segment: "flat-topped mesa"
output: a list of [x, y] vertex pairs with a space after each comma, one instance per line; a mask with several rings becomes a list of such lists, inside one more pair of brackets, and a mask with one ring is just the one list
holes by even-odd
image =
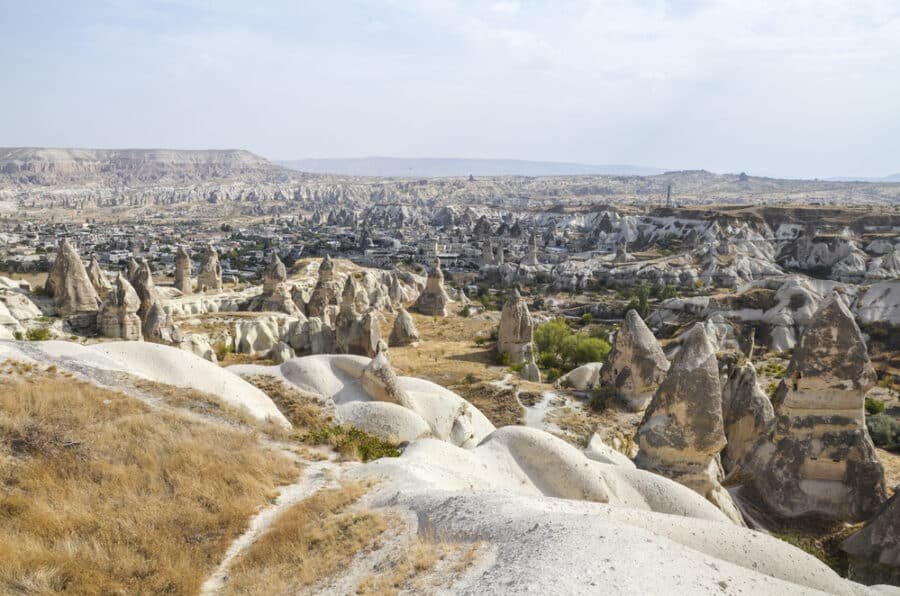
[[263, 272], [263, 294], [272, 294], [278, 285], [287, 281], [287, 271], [283, 263], [274, 251], [270, 253], [265, 269]]
[[99, 307], [101, 301], [77, 252], [66, 238], [59, 241], [55, 262], [49, 273], [45, 287], [46, 292], [52, 297], [59, 316], [66, 317], [73, 328], [87, 331], [95, 329]]
[[416, 346], [419, 342], [419, 335], [413, 319], [407, 310], [401, 306], [398, 314], [394, 322], [389, 338], [389, 347], [412, 346]]
[[614, 388], [617, 399], [633, 411], [640, 411], [646, 408], [660, 384], [665, 378], [670, 368], [670, 364], [653, 334], [635, 310], [627, 311], [624, 322], [616, 332], [612, 347], [601, 370], [601, 380], [603, 384]]
[[843, 541], [841, 548], [849, 556], [849, 579], [868, 585], [879, 584], [900, 585], [900, 491], [896, 491], [893, 496], [875, 515], [863, 529]]
[[175, 276], [174, 286], [184, 295], [189, 295], [193, 293], [192, 270], [191, 256], [184, 247], [179, 246], [176, 252], [175, 261]]
[[528, 309], [527, 305], [517, 289], [513, 287], [510, 291], [502, 309], [499, 326], [497, 349], [499, 355], [508, 354], [509, 362], [514, 365], [526, 362], [526, 350], [533, 344], [534, 322]]
[[722, 462], [724, 470], [729, 473], [736, 469], [741, 468], [747, 456], [751, 454], [761, 439], [771, 431], [774, 420], [774, 410], [768, 397], [759, 386], [756, 371], [752, 363], [748, 361], [739, 364], [732, 370], [723, 388], [723, 419], [727, 445], [722, 454]]
[[142, 322], [137, 313], [140, 306], [140, 299], [134, 289], [123, 274], [119, 273], [116, 279], [115, 288], [103, 303], [98, 316], [98, 326], [101, 336], [125, 340], [140, 341], [142, 337]]
[[447, 316], [447, 305], [451, 301], [444, 287], [444, 278], [440, 264], [440, 260], [436, 258], [433, 268], [429, 271], [426, 282], [426, 286], [416, 301], [414, 306], [415, 310], [425, 315], [438, 316]]
[[690, 488], [717, 506], [736, 523], [743, 524], [742, 518], [727, 492], [721, 485], [723, 473], [717, 457], [726, 444], [723, 424], [721, 387], [717, 360], [714, 349], [702, 324], [697, 323], [687, 332], [683, 344], [665, 378], [653, 396], [636, 435], [636, 440], [640, 449], [635, 463], [638, 467], [670, 478]]
[[91, 259], [87, 267], [87, 274], [101, 301], [105, 300], [114, 290], [113, 286], [109, 279], [101, 267], [95, 255], [92, 255]]
[[791, 362], [773, 397], [776, 421], [769, 440], [755, 451], [753, 481], [760, 496], [773, 511], [787, 517], [813, 515], [841, 521], [857, 521], [869, 518], [886, 499], [884, 472], [866, 428], [864, 406], [865, 394], [876, 382], [876, 374], [867, 355], [866, 344], [853, 316], [840, 296], [833, 293], [816, 313], [795, 347]]
[[197, 281], [199, 291], [221, 291], [223, 287], [222, 278], [222, 268], [219, 261], [219, 257], [214, 247], [210, 244], [206, 249], [198, 272]]
[[319, 266], [317, 283], [312, 292], [306, 305], [306, 314], [310, 317], [320, 317], [324, 316], [328, 307], [338, 304], [338, 300], [341, 290], [339, 283], [334, 280], [334, 263], [328, 254], [322, 260]]

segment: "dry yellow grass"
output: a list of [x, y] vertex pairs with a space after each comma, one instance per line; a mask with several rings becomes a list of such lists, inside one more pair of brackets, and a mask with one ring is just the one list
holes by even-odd
[[274, 523], [270, 530], [264, 534], [232, 564], [224, 594], [260, 594], [295, 593], [329, 576], [345, 565], [358, 553], [373, 546], [387, 526], [385, 519], [377, 512], [351, 508], [366, 491], [366, 487], [357, 483], [348, 483], [339, 488], [320, 491], [288, 509]]
[[402, 590], [418, 593], [429, 593], [434, 586], [426, 583], [428, 573], [440, 566], [439, 577], [433, 577], [431, 582], [442, 585], [450, 584], [455, 576], [464, 572], [478, 560], [481, 543], [438, 542], [432, 535], [421, 538], [416, 538], [406, 551], [407, 556], [391, 561], [391, 567], [376, 574], [372, 574], [364, 578], [357, 587], [356, 594], [364, 596], [394, 596]]
[[276, 494], [276, 486], [295, 480], [298, 470], [293, 461], [261, 447], [250, 434], [154, 410], [134, 398], [75, 380], [32, 373], [28, 381], [4, 381], [0, 390], [0, 592], [98, 594], [127, 593], [182, 594], [195, 593], [206, 575], [215, 567], [230, 542], [243, 531], [250, 517]]
[[[395, 347], [390, 350], [391, 361], [400, 374], [407, 374], [427, 379], [444, 386], [458, 385], [468, 378], [473, 381], [493, 380], [501, 377], [508, 371], [506, 367], [495, 366], [492, 344], [477, 345], [474, 340], [480, 336], [487, 337], [498, 323], [475, 317], [462, 317], [452, 313], [446, 317], [432, 317], [411, 313], [422, 341], [419, 346]], [[386, 323], [383, 330], [384, 337], [388, 337], [392, 320]]]

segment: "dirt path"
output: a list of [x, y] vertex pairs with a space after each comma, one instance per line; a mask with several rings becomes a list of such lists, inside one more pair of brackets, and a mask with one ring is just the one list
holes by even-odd
[[243, 552], [253, 545], [258, 538], [268, 529], [281, 513], [296, 503], [325, 488], [336, 486], [342, 472], [347, 468], [358, 464], [351, 462], [339, 463], [327, 460], [308, 463], [301, 477], [296, 483], [282, 487], [274, 504], [261, 510], [250, 520], [248, 529], [232, 542], [216, 569], [207, 579], [201, 587], [201, 594], [206, 595], [216, 594], [228, 580], [228, 573], [231, 563]]

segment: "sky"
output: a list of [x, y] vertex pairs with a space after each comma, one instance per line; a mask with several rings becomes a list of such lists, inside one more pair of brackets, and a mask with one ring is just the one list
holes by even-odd
[[274, 160], [370, 156], [502, 158], [636, 165], [795, 177], [880, 176], [900, 172], [900, 2], [893, 0], [245, 0], [27, 0], [0, 0], [0, 78], [0, 146], [216, 148], [245, 148]]

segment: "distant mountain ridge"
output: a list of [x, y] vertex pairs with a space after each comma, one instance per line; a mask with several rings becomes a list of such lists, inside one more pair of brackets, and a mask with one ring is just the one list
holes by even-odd
[[582, 175], [648, 176], [664, 173], [664, 169], [644, 166], [621, 164], [594, 165], [578, 163], [503, 159], [429, 158], [362, 157], [360, 158], [308, 159], [281, 161], [276, 162], [290, 169], [313, 173], [359, 176], [394, 177], [446, 177], [479, 176], [573, 176]]
[[828, 178], [827, 180], [833, 181], [852, 182], [862, 182], [885, 183], [889, 183], [900, 182], [900, 173], [896, 173], [894, 174], [882, 177], [855, 177], [849, 176]]
[[43, 185], [76, 184], [111, 186], [142, 184], [188, 184], [210, 181], [226, 181], [230, 180], [265, 181], [287, 178], [293, 173], [247, 150], [97, 149], [16, 147], [12, 148], [0, 148], [0, 183], [19, 185]]

